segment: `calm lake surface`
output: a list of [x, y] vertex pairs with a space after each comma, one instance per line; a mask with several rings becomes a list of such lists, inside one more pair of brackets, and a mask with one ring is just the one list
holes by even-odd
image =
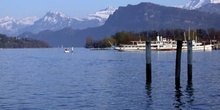
[[111, 50], [107, 51], [93, 51], [82, 48], [74, 48], [74, 53], [65, 54], [64, 49], [54, 48], [50, 49], [4, 49], [0, 50], [0, 110], [145, 110], [186, 109], [209, 110], [215, 110], [220, 109], [220, 51], [202, 51], [193, 53], [193, 79], [192, 84], [187, 84], [187, 69], [186, 52], [183, 52], [182, 56], [181, 83], [181, 88], [175, 88], [175, 62], [176, 52], [152, 52], [152, 84], [146, 86], [145, 79], [145, 52], [119, 52]]

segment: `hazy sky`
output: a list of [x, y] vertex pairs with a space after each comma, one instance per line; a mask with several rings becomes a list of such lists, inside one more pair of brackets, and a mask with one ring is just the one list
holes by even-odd
[[33, 16], [40, 17], [44, 16], [46, 12], [51, 11], [57, 11], [62, 12], [67, 15], [71, 17], [78, 17], [80, 18], [85, 17], [89, 14], [93, 13], [99, 10], [107, 8], [109, 6], [117, 7], [122, 6], [126, 6], [129, 4], [135, 5], [140, 3], [143, 2], [149, 2], [163, 5], [167, 6], [171, 6], [182, 5], [187, 3], [191, 0], [1, 0], [0, 3], [1, 4], [0, 9], [0, 18], [7, 16], [12, 16], [17, 18], [21, 18]]

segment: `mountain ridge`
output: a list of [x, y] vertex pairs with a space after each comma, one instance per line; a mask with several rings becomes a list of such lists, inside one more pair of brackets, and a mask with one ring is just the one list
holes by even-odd
[[220, 16], [220, 3], [216, 4], [207, 4], [197, 9], [195, 9], [195, 10], [208, 13], [215, 14], [219, 14]]
[[207, 4], [216, 4], [220, 3], [220, 0], [191, 0], [191, 1], [182, 7], [182, 8], [192, 10], [197, 9]]
[[[112, 35], [117, 32], [122, 31], [130, 31], [135, 32], [147, 30], [173, 29], [188, 29], [189, 27], [193, 29], [198, 28], [202, 28], [206, 29], [209, 28], [213, 28], [220, 29], [220, 23], [217, 21], [220, 19], [220, 15], [216, 14], [212, 14], [200, 11], [183, 9], [172, 7], [168, 7], [151, 3], [141, 3], [137, 5], [129, 5], [125, 7], [120, 7], [115, 11], [113, 15], [111, 15], [105, 23], [104, 25], [97, 27], [84, 29], [82, 30], [73, 30], [69, 31], [71, 34], [65, 32], [66, 30], [65, 29], [58, 32], [63, 34], [56, 35], [57, 31], [53, 32], [53, 35], [49, 36], [45, 36], [41, 39], [45, 39], [52, 44], [56, 44], [57, 45], [52, 45], [56, 47], [60, 45], [69, 46], [84, 46], [86, 38], [89, 37], [99, 40]], [[41, 34], [35, 34], [37, 35], [31, 37], [33, 37], [38, 38]], [[63, 39], [57, 40], [55, 40], [55, 39], [63, 37]], [[22, 35], [25, 36], [25, 34]]]
[[[80, 30], [92, 27], [97, 27], [103, 25], [105, 22], [109, 17], [110, 16], [118, 9], [110, 6], [105, 9], [100, 10], [91, 14], [90, 14], [85, 18], [70, 17], [60, 12], [57, 12], [49, 11], [41, 18], [31, 17], [22, 19], [18, 19], [13, 17], [10, 17], [0, 18], [0, 33], [3, 33], [9, 35], [18, 35], [24, 32], [30, 31], [29, 32], [37, 33], [41, 31], [47, 30], [49, 29], [54, 31], [59, 30], [63, 28], [70, 27], [74, 29], [78, 29]], [[187, 4], [183, 7], [182, 8], [188, 9], [192, 9], [197, 10], [201, 9], [201, 11], [208, 11], [208, 9], [202, 8], [199, 7], [204, 6], [211, 3], [212, 4], [219, 4], [220, 0], [193, 0]], [[218, 12], [217, 8], [216, 7], [215, 11], [212, 8], [213, 12], [217, 12]], [[8, 18], [8, 21], [3, 20]], [[210, 5], [208, 8], [211, 9]]]
[[[41, 18], [36, 18], [29, 22], [32, 22], [28, 24], [26, 23], [21, 23], [20, 21], [24, 20], [22, 19], [18, 19], [13, 17], [9, 17], [14, 19], [13, 20], [8, 19], [9, 24], [3, 19], [5, 18], [0, 18], [0, 33], [3, 33], [9, 35], [17, 35], [27, 31], [35, 33], [37, 33], [44, 30], [50, 29], [54, 31], [59, 30], [63, 28], [70, 27], [76, 29], [83, 29], [91, 27], [96, 27], [104, 24], [110, 14], [113, 14], [115, 10], [117, 10], [118, 9], [113, 7], [110, 7], [103, 9], [91, 14], [90, 14], [85, 18], [70, 17], [64, 14], [65, 13], [49, 11]], [[19, 26], [18, 24], [19, 22]]]
[[[14, 18], [14, 17], [7, 16], [3, 18], [0, 18], [0, 32], [6, 34], [4, 33], [8, 34], [7, 33], [17, 33], [17, 31], [27, 26], [34, 24], [34, 21], [37, 20], [37, 17], [29, 17], [21, 19]], [[9, 34], [10, 35], [12, 34]]]

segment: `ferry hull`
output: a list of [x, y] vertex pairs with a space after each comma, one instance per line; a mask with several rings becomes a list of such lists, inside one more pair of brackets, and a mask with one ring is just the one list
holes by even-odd
[[[122, 51], [127, 52], [125, 51], [129, 52], [144, 51], [145, 51], [145, 47], [139, 48], [134, 48], [136, 47], [132, 48], [119, 47], [115, 47], [114, 49], [120, 51]], [[202, 46], [194, 46], [192, 47], [193, 51], [211, 51], [212, 49], [212, 45], [204, 45]], [[168, 48], [159, 48], [151, 47], [151, 50], [154, 51], [175, 51], [176, 49], [176, 47]], [[187, 47], [185, 46], [181, 48], [183, 49], [181, 50], [187, 50]]]
[[[162, 38], [157, 37], [157, 41], [151, 41], [151, 50], [156, 51], [171, 51], [176, 50], [177, 46], [177, 42], [174, 40], [172, 40], [164, 38], [160, 37]], [[139, 40], [141, 41], [132, 41], [131, 40], [132, 44], [122, 44], [118, 47], [115, 47], [115, 50], [122, 51], [145, 51], [146, 46], [145, 48], [145, 43], [147, 42], [143, 41]], [[207, 51], [212, 50], [212, 45], [202, 45], [202, 43], [197, 42], [196, 43], [194, 39], [192, 42], [193, 46], [192, 49], [195, 50], [197, 50], [204, 51], [209, 50]], [[183, 43], [182, 50], [186, 50], [187, 48], [187, 41], [183, 41]]]

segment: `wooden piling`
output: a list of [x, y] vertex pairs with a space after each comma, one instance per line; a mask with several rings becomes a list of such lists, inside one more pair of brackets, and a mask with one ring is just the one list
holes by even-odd
[[146, 83], [151, 83], [152, 79], [151, 70], [151, 42], [150, 41], [146, 41]]
[[180, 79], [181, 65], [181, 59], [182, 45], [183, 41], [181, 40], [177, 40], [177, 45], [176, 60], [176, 66], [175, 79], [175, 83], [176, 87], [179, 87], [180, 85]]
[[192, 80], [192, 40], [188, 40], [187, 43], [187, 61], [188, 67], [187, 65], [188, 71], [188, 82], [190, 83]]

